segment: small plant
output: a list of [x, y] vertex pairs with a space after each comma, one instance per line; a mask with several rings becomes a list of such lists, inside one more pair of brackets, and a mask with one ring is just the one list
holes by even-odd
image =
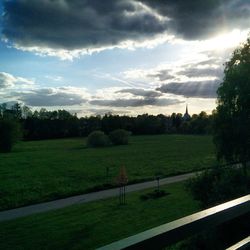
[[87, 146], [92, 147], [101, 147], [108, 146], [110, 143], [109, 139], [107, 135], [105, 135], [105, 133], [101, 131], [92, 131], [94, 132], [90, 133], [87, 139]]
[[141, 200], [156, 199], [162, 197], [163, 197], [169, 194], [170, 193], [168, 193], [163, 190], [153, 190], [155, 191], [145, 194], [141, 195], [140, 198]]
[[110, 133], [109, 137], [111, 141], [114, 145], [124, 145], [128, 144], [130, 132], [123, 129], [119, 129], [115, 130]]

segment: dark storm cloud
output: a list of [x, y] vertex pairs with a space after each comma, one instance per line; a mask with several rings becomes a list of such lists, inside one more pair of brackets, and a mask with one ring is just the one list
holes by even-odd
[[181, 0], [168, 0], [164, 1], [160, 0], [143, 0], [143, 2], [155, 9], [156, 11], [162, 15], [167, 16], [172, 20], [168, 24], [169, 30], [176, 34], [181, 36], [186, 39], [201, 39], [213, 35], [222, 30], [230, 30], [233, 28], [249, 28], [250, 12], [249, 1], [243, 0], [202, 0], [204, 1], [198, 0], [187, 1]]
[[146, 76], [152, 77], [159, 80], [159, 81], [164, 82], [168, 80], [176, 81], [180, 79], [184, 76], [189, 77], [187, 78], [208, 77], [222, 79], [223, 77], [223, 69], [224, 67], [222, 63], [226, 61], [225, 57], [217, 56], [217, 59], [214, 55], [210, 58], [205, 60], [187, 64], [184, 64], [177, 67], [179, 68], [173, 68], [157, 70], [155, 71], [157, 72], [149, 74]]
[[162, 85], [161, 87], [157, 88], [157, 90], [162, 92], [164, 93], [168, 93], [177, 95], [181, 95], [186, 97], [205, 98], [216, 98], [216, 92], [219, 86], [219, 81], [212, 81], [194, 82], [189, 81], [191, 82], [174, 82], [167, 84]]
[[21, 0], [17, 1], [5, 1], [4, 6], [5, 10], [3, 34], [9, 39], [21, 46], [37, 46], [55, 48], [73, 49], [88, 48], [97, 48], [103, 46], [116, 45], [125, 40], [130, 39], [135, 40], [163, 32], [166, 28], [166, 20], [161, 19], [151, 11], [138, 2], [131, 0], [107, 0], [103, 1], [97, 0], [65, 0], [61, 1], [57, 0], [52, 1], [48, 0]]
[[161, 81], [163, 81], [173, 79], [176, 77], [172, 75], [168, 72], [171, 70], [167, 70], [163, 69], [164, 70], [160, 70], [153, 74], [150, 74], [147, 76], [159, 79]]
[[129, 93], [134, 95], [135, 96], [139, 96], [147, 98], [151, 98], [158, 97], [162, 95], [163, 94], [157, 91], [151, 90], [140, 89], [132, 88], [130, 89], [123, 89], [119, 91], [116, 92], [119, 93]]
[[217, 1], [206, 0], [202, 1], [198, 0], [189, 1], [179, 0], [168, 0], [164, 1], [160, 0], [104, 0], [106, 1], [96, 0], [19, 0], [17, 1], [4, 1], [4, 6], [5, 14], [3, 18], [3, 35], [12, 42], [19, 46], [26, 47], [37, 46], [46, 48], [61, 49], [84, 49], [99, 48], [107, 46], [114, 46], [125, 40], [130, 40], [139, 41], [146, 38], [151, 38], [158, 34], [168, 31], [168, 33], [183, 37], [186, 39], [201, 39], [217, 32], [221, 29], [227, 29], [249, 27], [250, 13], [249, 3], [245, 0], [225, 0]]
[[15, 95], [17, 95], [19, 100], [24, 102], [26, 105], [33, 106], [64, 106], [79, 105], [87, 101], [79, 94], [75, 93], [67, 92], [67, 88], [61, 88], [54, 90], [50, 88], [44, 88], [46, 89], [41, 89], [30, 91], [32, 92], [20, 93], [15, 93]]
[[147, 105], [156, 106], [165, 106], [181, 103], [181, 101], [176, 99], [164, 99], [149, 98], [145, 99], [126, 99], [106, 100], [93, 100], [89, 102], [90, 104], [95, 105], [101, 106], [120, 107], [132, 107], [149, 106]]
[[190, 67], [192, 68], [187, 68], [183, 70], [178, 72], [178, 75], [184, 75], [188, 77], [216, 77], [221, 79], [223, 75], [223, 69], [221, 68], [214, 68], [210, 67], [204, 68]]
[[123, 115], [131, 113], [130, 111], [126, 110], [118, 110], [104, 109], [100, 109], [90, 108], [92, 109], [87, 109], [87, 111], [92, 113], [96, 115], [100, 115], [102, 116], [106, 114], [111, 114], [115, 115], [116, 114]]
[[[203, 68], [200, 68], [196, 66], [192, 65], [185, 68], [185, 66], [183, 66], [183, 70], [171, 74], [170, 76], [169, 71], [171, 70], [160, 70], [158, 71], [154, 74], [150, 74], [150, 77], [157, 78], [159, 81], [164, 82], [167, 80], [176, 79], [185, 76], [189, 78], [200, 77], [214, 77], [220, 79], [222, 79], [223, 75], [223, 69], [222, 67], [214, 68], [212, 66]], [[203, 63], [199, 64], [202, 65], [202, 64]]]

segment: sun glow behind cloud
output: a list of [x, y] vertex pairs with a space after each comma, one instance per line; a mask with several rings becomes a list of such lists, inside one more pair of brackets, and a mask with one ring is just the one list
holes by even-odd
[[[196, 1], [185, 3], [181, 1], [122, 0], [112, 1], [40, 1], [10, 1], [4, 0], [4, 9], [2, 39], [0, 46], [3, 50], [0, 61], [2, 66], [2, 82], [1, 97], [8, 101], [10, 97], [14, 100], [14, 94], [17, 100], [40, 107], [47, 106], [52, 109], [56, 107], [72, 110], [87, 110], [94, 113], [99, 110], [102, 114], [107, 111], [134, 114], [146, 112], [155, 114], [160, 113], [182, 112], [186, 106], [182, 103], [188, 99], [190, 113], [204, 110], [210, 111], [215, 107], [216, 89], [223, 78], [223, 65], [229, 58], [235, 47], [246, 40], [249, 29], [250, 11], [249, 4], [245, 0]], [[33, 85], [28, 83], [29, 79], [33, 81]], [[172, 99], [178, 101], [173, 103]]]
[[236, 47], [247, 39], [247, 35], [249, 31], [250, 30], [246, 30], [242, 31], [238, 29], [234, 29], [234, 30], [228, 33], [221, 34], [210, 39], [200, 42], [200, 46], [199, 46], [201, 50], [223, 50]]

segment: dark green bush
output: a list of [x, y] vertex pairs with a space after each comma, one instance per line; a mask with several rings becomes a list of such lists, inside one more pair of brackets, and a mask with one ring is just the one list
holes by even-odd
[[227, 168], [221, 169], [223, 168], [216, 168], [218, 169], [209, 170], [202, 173], [196, 177], [191, 179], [187, 183], [187, 187], [191, 192], [194, 198], [200, 202], [202, 207], [204, 208], [212, 206], [238, 197], [247, 194], [250, 190], [250, 178], [244, 175], [242, 169]]
[[1, 120], [0, 121], [0, 151], [3, 152], [9, 152], [11, 151], [14, 144], [14, 143], [20, 139], [21, 135], [20, 125], [14, 120], [9, 120], [3, 119]]
[[145, 194], [141, 195], [140, 198], [142, 200], [156, 199], [159, 198], [163, 197], [167, 195], [169, 195], [169, 193], [168, 193], [163, 190], [153, 190], [155, 191]]
[[87, 142], [87, 146], [92, 147], [101, 147], [108, 146], [110, 143], [109, 139], [107, 135], [105, 135], [105, 133], [101, 131], [94, 131], [88, 135]]
[[119, 129], [112, 131], [109, 135], [109, 137], [111, 141], [114, 145], [124, 145], [128, 144], [130, 132], [123, 129]]

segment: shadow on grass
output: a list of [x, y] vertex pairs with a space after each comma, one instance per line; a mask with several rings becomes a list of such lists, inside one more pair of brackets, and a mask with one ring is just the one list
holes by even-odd
[[151, 199], [156, 199], [167, 196], [168, 195], [169, 195], [171, 194], [163, 190], [153, 190], [155, 191], [145, 194], [141, 195], [140, 198], [143, 202], [144, 201]]
[[89, 149], [89, 147], [85, 145], [80, 146], [74, 147], [73, 147], [69, 149], [66, 150], [72, 150], [70, 151], [77, 150], [75, 151], [82, 150]]

